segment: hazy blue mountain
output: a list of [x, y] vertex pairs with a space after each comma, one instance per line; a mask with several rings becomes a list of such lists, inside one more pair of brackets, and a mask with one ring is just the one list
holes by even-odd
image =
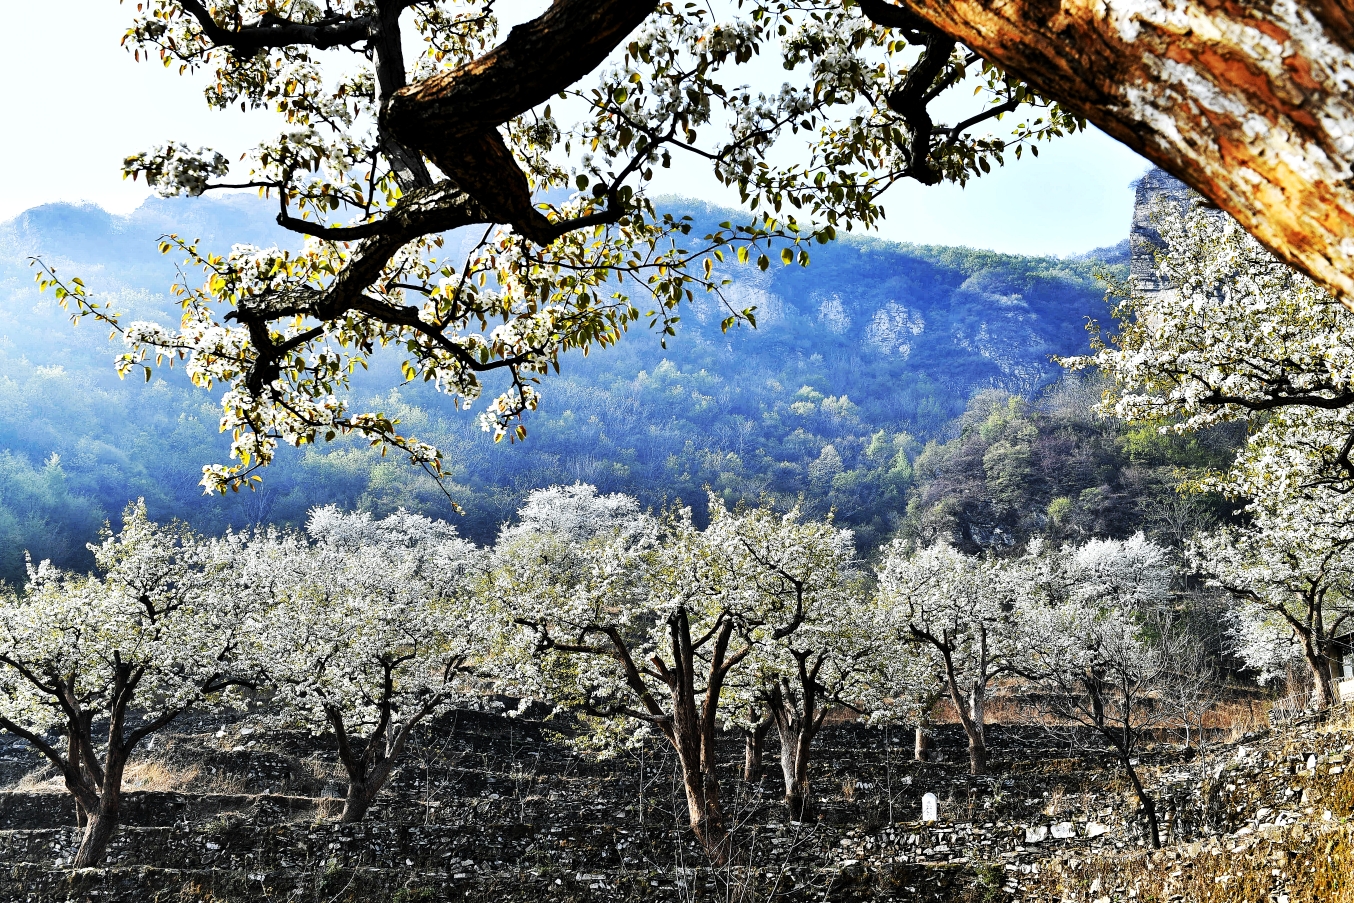
[[[1105, 249], [1078, 259], [1032, 258], [959, 248], [909, 246], [850, 236], [813, 250], [811, 267], [734, 267], [728, 300], [737, 307], [757, 306], [759, 327], [720, 332], [720, 301], [703, 297], [683, 312], [678, 336], [663, 349], [654, 335], [636, 332], [614, 350], [566, 361], [562, 375], [545, 383], [543, 408], [529, 420], [526, 444], [496, 446], [463, 414], [423, 387], [399, 388], [370, 377], [357, 392], [448, 450], [451, 495], [467, 509], [463, 531], [486, 540], [531, 487], [578, 478], [658, 504], [675, 497], [701, 505], [706, 484], [732, 498], [808, 496], [875, 542], [898, 522], [920, 442], [941, 434], [976, 392], [994, 387], [1027, 394], [1057, 376], [1049, 357], [1085, 348], [1084, 319], [1106, 313], [1097, 269], [1123, 269], [1122, 248]], [[22, 549], [77, 565], [93, 531], [131, 499], [144, 495], [156, 516], [184, 516], [208, 529], [266, 521], [298, 522], [313, 504], [330, 501], [382, 510], [405, 505], [444, 515], [451, 509], [441, 489], [422, 473], [351, 442], [284, 455], [259, 492], [223, 499], [203, 498], [196, 486], [202, 464], [218, 459], [225, 444], [216, 431], [216, 399], [189, 387], [177, 374], [160, 370], [150, 382], [116, 380], [106, 331], [88, 323], [73, 329], [52, 300], [37, 293], [27, 258], [38, 254], [65, 276], [79, 275], [104, 300], [135, 318], [173, 319], [178, 308], [168, 292], [178, 261], [155, 248], [160, 235], [173, 232], [221, 252], [235, 242], [296, 244], [272, 222], [272, 208], [251, 196], [153, 201], [124, 218], [90, 206], [57, 204], [34, 208], [0, 227], [0, 578], [18, 577]], [[729, 212], [674, 200], [669, 208], [694, 216], [699, 233]]]

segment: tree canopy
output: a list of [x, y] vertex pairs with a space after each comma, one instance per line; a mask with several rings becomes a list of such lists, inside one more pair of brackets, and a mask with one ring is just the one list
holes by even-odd
[[[561, 1], [502, 35], [494, 3], [391, 0], [277, 4], [271, 0], [155, 0], [141, 5], [123, 41], [130, 51], [185, 73], [207, 71], [209, 105], [281, 113], [285, 127], [246, 155], [238, 173], [218, 151], [169, 142], [127, 157], [124, 171], [168, 195], [253, 186], [278, 201], [278, 224], [307, 238], [300, 252], [238, 245], [224, 255], [172, 236], [163, 245], [205, 273], [203, 283], [178, 285], [185, 311], [179, 328], [122, 320], [80, 282], [45, 270], [42, 278], [78, 316], [94, 317], [122, 334], [130, 349], [118, 362], [123, 373], [179, 357], [197, 384], [222, 391], [222, 428], [233, 436], [229, 463], [205, 469], [206, 489], [239, 488], [282, 442], [298, 445], [355, 432], [438, 473], [443, 454], [382, 412], [352, 409], [350, 376], [382, 348], [396, 349], [405, 381], [426, 381], [468, 407], [479, 401], [488, 372], [509, 373], [508, 386], [482, 408], [481, 419], [498, 437], [524, 435], [519, 416], [538, 404], [537, 382], [571, 350], [608, 346], [639, 320], [671, 333], [680, 303], [706, 291], [722, 298], [726, 327], [757, 316], [722, 294], [731, 263], [808, 263], [807, 244], [832, 239], [838, 227], [870, 226], [883, 215], [882, 193], [900, 179], [961, 182], [1083, 124], [1055, 102], [918, 23], [881, 29], [856, 6], [744, 0], [716, 15], [696, 4]], [[702, 234], [686, 218], [658, 212], [647, 189], [655, 173], [683, 154], [710, 168], [713, 180], [736, 189], [746, 206], [738, 217]], [[747, 64], [760, 54], [778, 54], [789, 80], [776, 92], [746, 86]], [[930, 109], [971, 75], [979, 94], [959, 121], [941, 126]], [[983, 129], [1009, 112], [1019, 121], [989, 135]], [[447, 240], [458, 229], [475, 230], [470, 242]]]

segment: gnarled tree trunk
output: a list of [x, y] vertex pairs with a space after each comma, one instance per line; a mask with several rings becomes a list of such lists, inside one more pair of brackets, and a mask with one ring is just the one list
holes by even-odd
[[1228, 212], [1272, 251], [1354, 303], [1354, 42], [1353, 0], [1227, 0], [1008, 0], [999, 4], [984, 0], [858, 0], [867, 15], [884, 25], [901, 7], [1022, 78], [1189, 184]]
[[1323, 650], [1319, 649], [1314, 637], [1306, 637], [1303, 644], [1304, 654], [1313, 678], [1312, 706], [1318, 710], [1328, 709], [1335, 705], [1335, 684], [1330, 665], [1330, 660]]
[[72, 862], [72, 868], [87, 868], [99, 865], [104, 859], [120, 818], [121, 781], [126, 760], [114, 764], [110, 757], [107, 767], [107, 777], [97, 806], [87, 812], [80, 846]]
[[744, 781], [749, 783], [759, 781], [762, 774], [764, 742], [773, 722], [769, 714], [754, 721], [750, 728], [744, 730], [744, 762], [743, 777]]
[[789, 651], [797, 664], [794, 677], [784, 676], [770, 686], [766, 699], [768, 710], [777, 728], [781, 746], [780, 754], [785, 790], [785, 799], [791, 821], [806, 821], [811, 813], [811, 791], [809, 768], [812, 743], [822, 724], [827, 711], [818, 677], [827, 653], [793, 650]]
[[810, 756], [810, 748], [813, 732], [810, 726], [797, 719], [792, 722], [777, 720], [781, 744], [780, 757], [785, 789], [785, 800], [791, 821], [805, 821], [811, 814], [811, 786], [808, 771]]
[[[660, 729], [676, 751], [681, 769], [691, 828], [714, 865], [725, 865], [732, 852], [732, 841], [720, 798], [715, 745], [719, 699], [727, 672], [749, 653], [746, 647], [730, 656], [729, 647], [734, 628], [732, 619], [724, 619], [698, 643], [693, 642], [687, 611], [682, 607], [668, 619], [668, 628], [672, 657], [671, 668], [656, 655], [651, 661], [662, 679], [667, 685], [672, 705], [671, 716], [656, 720]], [[627, 673], [627, 680], [655, 716], [661, 711], [640, 680], [637, 671], [617, 633], [612, 630], [613, 641]], [[711, 642], [704, 700], [697, 697], [696, 671], [700, 661], [696, 654], [698, 645]]]
[[407, 714], [404, 724], [393, 725], [394, 707], [394, 686], [392, 672], [387, 671], [384, 694], [380, 702], [381, 714], [377, 727], [363, 745], [355, 743], [350, 736], [341, 711], [337, 706], [326, 706], [326, 715], [335, 733], [340, 761], [349, 775], [349, 785], [340, 819], [342, 824], [353, 824], [361, 821], [392, 774], [394, 766], [401, 756], [412, 732], [441, 701], [441, 694], [435, 694], [416, 710]]
[[362, 780], [350, 780], [340, 820], [341, 824], [355, 824], [362, 820], [384, 785], [388, 776], [388, 768], [387, 775], [375, 775], [370, 781]]

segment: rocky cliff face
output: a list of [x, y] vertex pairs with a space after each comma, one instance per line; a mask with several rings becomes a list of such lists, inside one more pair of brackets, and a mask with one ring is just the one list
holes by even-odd
[[1212, 216], [1227, 216], [1182, 182], [1160, 168], [1153, 168], [1138, 181], [1129, 241], [1131, 250], [1130, 275], [1141, 290], [1150, 292], [1159, 291], [1165, 288], [1156, 266], [1156, 255], [1164, 249], [1165, 243], [1159, 231], [1159, 218], [1167, 212], [1182, 213], [1200, 206], [1210, 211]]

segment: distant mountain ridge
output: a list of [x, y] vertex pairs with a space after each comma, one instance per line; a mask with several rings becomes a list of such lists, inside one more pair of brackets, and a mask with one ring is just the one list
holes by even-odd
[[[967, 249], [893, 244], [874, 239], [848, 236], [830, 246], [814, 248], [810, 269], [734, 267], [726, 272], [735, 282], [728, 296], [735, 305], [759, 307], [757, 336], [772, 342], [789, 334], [811, 336], [823, 346], [821, 353], [853, 352], [926, 370], [947, 359], [974, 370], [972, 386], [996, 386], [1024, 392], [1056, 374], [1047, 356], [1074, 350], [1081, 345], [1081, 317], [1102, 312], [1101, 293], [1092, 280], [1094, 267], [1127, 262], [1120, 246], [1073, 258], [1033, 258]], [[161, 314], [172, 315], [177, 310], [165, 291], [175, 275], [175, 257], [158, 254], [156, 243], [165, 233], [203, 239], [203, 247], [224, 252], [234, 243], [297, 245], [297, 237], [274, 224], [270, 207], [249, 195], [187, 200], [152, 198], [128, 216], [116, 216], [91, 205], [53, 204], [38, 207], [0, 225], [0, 274], [8, 303], [30, 273], [26, 258], [39, 255], [62, 271], [82, 275], [94, 290], [145, 302], [158, 297]], [[688, 328], [707, 336], [724, 315], [717, 299], [704, 295], [684, 313]], [[732, 212], [678, 200], [672, 209], [692, 215], [701, 231]]]
[[[452, 493], [470, 512], [460, 523], [468, 536], [486, 540], [530, 488], [582, 478], [606, 490], [634, 492], [648, 505], [676, 497], [700, 504], [707, 485], [733, 499], [812, 497], [874, 541], [895, 522], [920, 442], [943, 433], [974, 393], [992, 387], [1025, 394], [1058, 377], [1049, 355], [1074, 353], [1086, 347], [1085, 319], [1107, 314], [1097, 270], [1126, 271], [1121, 247], [1078, 258], [1024, 257], [971, 249], [900, 245], [847, 235], [833, 244], [813, 247], [810, 267], [728, 267], [730, 302], [758, 308], [758, 327], [721, 331], [718, 299], [703, 296], [683, 310], [678, 336], [662, 349], [656, 336], [639, 329], [612, 350], [565, 361], [562, 373], [543, 382], [543, 408], [529, 417], [526, 444], [496, 446], [463, 414], [425, 387], [399, 387], [389, 374], [369, 375], [355, 386], [364, 403], [399, 416], [411, 431], [447, 449]], [[94, 527], [132, 498], [145, 496], [155, 516], [182, 515], [208, 529], [266, 521], [297, 523], [312, 505], [332, 501], [381, 511], [401, 505], [448, 515], [446, 496], [421, 473], [349, 441], [290, 453], [265, 475], [264, 490], [241, 498], [203, 499], [195, 486], [203, 464], [219, 460], [225, 445], [216, 430], [216, 397], [186, 386], [178, 372], [159, 371], [150, 383], [113, 378], [106, 332], [87, 324], [73, 330], [50, 298], [37, 295], [27, 257], [38, 255], [133, 317], [174, 321], [178, 306], [168, 292], [177, 261], [156, 251], [158, 237], [172, 231], [222, 252], [235, 242], [297, 244], [272, 222], [272, 208], [252, 196], [150, 201], [126, 217], [88, 206], [56, 204], [35, 208], [0, 226], [0, 539], [0, 574], [13, 580], [21, 548], [76, 562]], [[732, 212], [676, 199], [667, 208], [692, 217], [700, 234]]]

